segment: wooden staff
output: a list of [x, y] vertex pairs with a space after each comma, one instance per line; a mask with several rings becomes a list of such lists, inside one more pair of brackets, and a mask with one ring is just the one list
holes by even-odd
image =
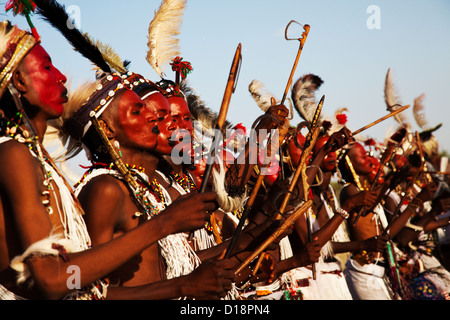
[[235, 275], [237, 275], [246, 267], [260, 254], [274, 241], [285, 232], [285, 230], [289, 227], [303, 214], [311, 207], [313, 202], [312, 200], [308, 200], [293, 212], [275, 232], [258, 248], [243, 262], [235, 272]]
[[310, 26], [307, 24], [303, 26], [304, 31], [303, 32], [301, 37], [297, 39], [292, 39], [288, 38], [287, 32], [289, 28], [289, 26], [293, 23], [295, 23], [300, 24], [294, 20], [291, 20], [286, 27], [285, 32], [285, 39], [289, 41], [292, 40], [298, 40], [300, 43], [296, 58], [286, 87], [280, 104], [284, 104], [284, 102], [287, 97], [288, 92], [290, 88], [299, 60], [301, 54], [303, 49], [303, 47], [310, 30]]
[[[377, 182], [380, 176], [384, 169], [384, 167], [391, 159], [394, 151], [397, 145], [393, 144], [392, 144], [387, 147], [387, 148], [383, 154], [382, 158], [380, 162], [380, 166], [373, 181], [373, 182], [370, 187], [369, 191], [374, 191], [377, 185]], [[366, 210], [364, 206], [360, 209], [360, 210], [357, 215], [352, 222], [355, 226], [360, 217]], [[403, 139], [398, 142], [398, 143], [402, 143]]]
[[[282, 105], [283, 105], [287, 97], [288, 92], [290, 88], [299, 60], [305, 42], [310, 30], [310, 26], [307, 24], [303, 26], [304, 31], [301, 36], [300, 38], [289, 38], [287, 34], [290, 25], [293, 23], [301, 24], [295, 21], [296, 20], [291, 20], [288, 24], [285, 29], [285, 39], [289, 41], [292, 40], [298, 40], [300, 43], [299, 49], [292, 69], [284, 92], [283, 97], [280, 103]], [[247, 176], [246, 170], [245, 169], [243, 176]], [[244, 187], [245, 183], [242, 184], [241, 187]]]
[[[322, 96], [310, 125], [310, 129], [305, 139], [304, 149], [303, 150], [300, 159], [293, 177], [290, 184], [287, 192], [277, 215], [275, 219], [281, 219], [282, 215], [285, 211], [300, 176], [302, 176], [302, 181], [304, 196], [304, 200], [306, 201], [308, 197], [309, 184], [307, 183], [306, 166], [306, 161], [309, 155], [317, 140], [318, 136], [320, 132], [320, 127], [318, 122], [323, 105], [325, 97], [326, 96]], [[312, 242], [312, 236], [310, 218], [308, 213], [306, 217], [307, 230], [308, 234], [308, 241]], [[312, 264], [312, 268], [313, 278], [316, 278], [315, 264]], [[260, 266], [261, 258], [257, 265]], [[295, 140], [298, 137], [294, 137]]]
[[357, 130], [353, 132], [352, 131], [352, 135], [356, 135], [369, 128], [391, 117], [405, 110], [410, 107], [410, 105], [406, 105], [402, 107], [379, 119]]
[[212, 172], [215, 156], [215, 152], [218, 147], [220, 142], [219, 139], [225, 123], [229, 105], [231, 97], [235, 90], [240, 67], [242, 58], [241, 53], [241, 44], [239, 43], [234, 56], [226, 87], [220, 110], [217, 121], [215, 133], [213, 143], [210, 153], [208, 157], [203, 180], [199, 190], [200, 193], [205, 193], [208, 183], [210, 177]]
[[416, 141], [419, 151], [421, 159], [421, 164], [420, 166], [409, 183], [402, 198], [401, 199], [394, 212], [390, 221], [384, 231], [382, 235], [385, 236], [388, 234], [389, 230], [391, 227], [393, 222], [399, 213], [400, 209], [401, 208], [403, 204], [405, 199], [407, 198], [415, 183], [415, 182], [421, 173], [424, 168], [425, 162], [423, 156], [423, 151], [421, 146], [419, 133], [416, 130]]
[[[302, 172], [306, 169], [306, 161], [317, 139], [320, 132], [320, 127], [318, 123], [319, 118], [323, 107], [325, 96], [322, 96], [314, 115], [313, 119], [310, 126], [310, 129], [305, 139], [304, 149], [303, 150], [299, 161], [285, 197], [280, 207], [278, 215], [277, 214], [276, 219], [280, 219], [286, 208], [291, 196], [294, 189]], [[294, 137], [295, 140], [297, 137]]]
[[143, 198], [144, 194], [142, 188], [133, 177], [130, 171], [123, 162], [120, 156], [112, 145], [106, 134], [103, 129], [102, 129], [96, 116], [95, 117], [95, 112], [91, 112], [90, 118], [93, 124], [93, 125], [107, 149], [109, 154], [111, 157], [114, 164], [132, 190], [133, 193], [136, 197], [137, 202], [141, 205], [147, 217], [151, 217], [151, 214], [147, 207]]
[[[235, 231], [225, 254], [225, 258], [229, 258], [231, 255], [232, 250], [233, 250], [241, 232], [248, 215], [252, 208], [257, 195], [265, 177], [266, 176], [262, 174], [262, 170], [270, 165], [269, 163], [263, 165], [258, 176], [257, 180], [253, 188], [248, 200], [244, 211], [242, 214], [237, 227]], [[288, 132], [289, 126], [289, 122], [285, 121], [284, 124], [278, 132], [278, 136], [272, 136], [267, 145], [266, 150], [268, 150], [268, 157], [272, 156], [271, 155], [273, 150], [279, 149], [279, 145], [284, 139]], [[273, 138], [277, 138], [274, 142]]]
[[[242, 229], [244, 223], [251, 209], [255, 199], [264, 180], [264, 176], [260, 173], [256, 182], [254, 186], [251, 194], [247, 202], [246, 208], [243, 213], [240, 219], [239, 223], [235, 232], [232, 238], [225, 254], [225, 257], [229, 257], [234, 247]], [[282, 105], [286, 99], [288, 91], [289, 91], [299, 60], [305, 42], [310, 29], [310, 26], [306, 24], [303, 27], [304, 31], [299, 39], [290, 39], [287, 34], [289, 27], [292, 23], [300, 24], [292, 19], [288, 24], [285, 29], [285, 39], [289, 41], [290, 40], [298, 40], [300, 44], [294, 64], [292, 69], [284, 92], [283, 97], [280, 103]], [[283, 139], [287, 133], [287, 129], [284, 133], [283, 129], [283, 133], [280, 133], [280, 137], [284, 134]], [[279, 140], [281, 143], [282, 139]]]

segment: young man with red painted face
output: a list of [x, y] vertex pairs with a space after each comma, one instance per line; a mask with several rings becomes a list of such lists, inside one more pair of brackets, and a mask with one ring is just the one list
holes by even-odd
[[[149, 90], [141, 91], [144, 102], [134, 90], [124, 89], [101, 113], [94, 111], [99, 118], [98, 123], [109, 141], [109, 148], [114, 148], [119, 155], [121, 161], [131, 176], [132, 181], [119, 169], [120, 165], [111, 158], [111, 152], [103, 153], [98, 149], [104, 144], [95, 139], [99, 127], [88, 129], [83, 141], [88, 145], [94, 159], [93, 168], [83, 179], [76, 190], [86, 213], [86, 221], [94, 246], [99, 246], [157, 216], [165, 216], [167, 210], [173, 207], [180, 209], [179, 204], [190, 206], [202, 206], [205, 212], [213, 207], [201, 203], [206, 199], [210, 202], [216, 198], [214, 193], [198, 194], [182, 198], [170, 204], [159, 198], [162, 194], [155, 187], [153, 180], [160, 155], [171, 151], [170, 138], [174, 127], [170, 117], [169, 107], [166, 99], [155, 85], [144, 81], [139, 75], [131, 74], [124, 79], [125, 86], [137, 87], [144, 86]], [[231, 268], [234, 264], [227, 260], [201, 263], [187, 242], [183, 234], [172, 234], [160, 240], [134, 257], [110, 274], [111, 282], [130, 292], [129, 299], [170, 299], [184, 296], [188, 297], [217, 299], [223, 296], [230, 287], [233, 275]], [[65, 122], [69, 132], [74, 136], [73, 123], [82, 117], [76, 113]], [[110, 93], [99, 91], [90, 100], [94, 106], [99, 101]], [[141, 189], [135, 190], [136, 183]], [[202, 286], [192, 285], [201, 282]], [[109, 87], [107, 82], [102, 88]], [[138, 285], [142, 291], [136, 291]], [[136, 195], [136, 191], [143, 196]]]
[[[355, 244], [351, 243], [348, 233], [345, 220], [353, 209], [362, 205], [372, 206], [376, 200], [376, 193], [362, 192], [348, 199], [341, 204], [336, 197], [336, 193], [330, 183], [337, 167], [337, 159], [336, 152], [331, 149], [328, 141], [332, 138], [325, 132], [318, 138], [313, 150], [313, 157], [319, 157], [320, 174], [311, 188], [313, 200], [313, 204], [312, 209], [314, 213], [315, 221], [314, 225], [316, 230], [312, 233], [320, 239], [319, 243], [326, 246], [323, 250], [323, 259], [317, 264], [319, 284], [317, 290], [321, 294], [316, 298], [323, 299], [353, 299], [344, 277], [340, 276], [343, 269], [341, 263], [346, 261], [347, 256], [341, 257], [335, 254], [346, 253], [354, 249]], [[303, 218], [296, 226], [296, 230], [300, 232], [300, 238], [305, 242], [307, 238], [306, 224]], [[350, 135], [348, 130], [344, 127], [344, 134]], [[320, 269], [328, 270], [326, 273], [321, 273]], [[343, 134], [341, 132], [337, 132], [334, 136]], [[316, 285], [318, 284], [310, 281], [310, 285]], [[324, 132], [327, 126], [324, 123]], [[347, 139], [346, 142], [351, 141]]]
[[[107, 282], [100, 280], [159, 239], [174, 232], [185, 231], [202, 224], [205, 215], [203, 206], [185, 222], [186, 211], [169, 210], [166, 217], [158, 217], [100, 246], [93, 248], [82, 216], [83, 212], [71, 189], [42, 145], [42, 140], [47, 127], [47, 121], [60, 116], [67, 101], [66, 77], [52, 65], [50, 57], [34, 37], [5, 21], [0, 24], [1, 43], [4, 51], [0, 53], [2, 57], [1, 94], [2, 110], [0, 156], [2, 167], [0, 171], [0, 189], [2, 194], [0, 216], [0, 231], [8, 236], [0, 241], [0, 298], [5, 299], [49, 299], [67, 298], [100, 299], [105, 298]], [[118, 294], [120, 288], [109, 288], [109, 293]], [[134, 239], [140, 239], [138, 244]]]
[[[366, 247], [360, 247], [354, 248], [352, 257], [347, 261], [345, 273], [347, 282], [352, 293], [354, 299], [363, 300], [369, 300], [373, 299], [382, 300], [393, 300], [394, 294], [388, 285], [389, 281], [385, 272], [383, 252], [386, 250], [386, 245], [389, 237], [394, 238], [403, 227], [411, 215], [412, 210], [403, 210], [396, 219], [391, 223], [388, 235], [383, 236], [383, 232], [388, 224], [384, 211], [381, 205], [379, 205], [371, 210], [365, 210], [356, 223], [352, 221], [361, 208], [357, 208], [352, 214], [348, 224], [351, 242], [370, 245], [370, 249]], [[370, 184], [369, 178], [373, 170], [373, 165], [372, 160], [363, 146], [359, 143], [354, 143], [345, 156], [339, 164], [339, 168], [345, 181], [349, 183], [341, 190], [340, 197], [340, 201], [345, 201], [351, 197], [360, 193]], [[426, 190], [418, 196], [419, 199], [428, 197], [428, 193]], [[367, 281], [371, 281], [373, 285], [368, 288]], [[377, 194], [377, 202], [380, 197]]]
[[[194, 132], [187, 103], [184, 98], [174, 95], [172, 91], [170, 93], [164, 92], [170, 105], [170, 111], [164, 110], [164, 115], [168, 115], [176, 121], [171, 122], [175, 129], [168, 130], [168, 127], [159, 125], [161, 128], [159, 135], [167, 138], [161, 139], [170, 142], [164, 150], [159, 150], [160, 164], [154, 174], [149, 177], [153, 185], [157, 186], [161, 193], [164, 202], [169, 203], [187, 194], [197, 192], [198, 187], [192, 174], [187, 168], [186, 163], [175, 164], [172, 160], [172, 148], [178, 146], [178, 143], [186, 145], [182, 147], [183, 151], [190, 153], [190, 144], [185, 141], [192, 141]], [[215, 226], [212, 220], [217, 221], [215, 216], [218, 211], [216, 210], [206, 226], [194, 231], [191, 244], [196, 253], [201, 260], [214, 259], [223, 253], [226, 247], [226, 243], [216, 246], [222, 242], [220, 231], [209, 229]], [[253, 235], [245, 237], [245, 240], [239, 243], [244, 247], [255, 238], [257, 233]], [[144, 92], [139, 92], [139, 94], [148, 104], [150, 96]], [[247, 253], [242, 253], [240, 259], [242, 260]], [[192, 135], [186, 138], [185, 134]]]

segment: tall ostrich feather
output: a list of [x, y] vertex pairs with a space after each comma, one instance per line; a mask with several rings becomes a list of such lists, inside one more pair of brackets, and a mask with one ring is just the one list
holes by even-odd
[[275, 96], [274, 95], [266, 90], [264, 87], [263, 83], [257, 80], [253, 80], [250, 84], [249, 87], [249, 91], [255, 101], [260, 109], [264, 112], [268, 110], [271, 105], [271, 98]]
[[[386, 75], [385, 81], [384, 92], [384, 96], [387, 110], [391, 112], [396, 110], [401, 107], [402, 107], [402, 103], [397, 90], [396, 85], [395, 87], [393, 76], [390, 68], [389, 68]], [[401, 112], [394, 116], [394, 118], [400, 125], [405, 126], [409, 126], [407, 118], [404, 112]]]
[[317, 107], [318, 101], [316, 100], [315, 93], [320, 87], [323, 83], [323, 80], [319, 76], [312, 74], [306, 74], [301, 77], [297, 80], [293, 86], [291, 94], [292, 100], [294, 104], [294, 107], [302, 119], [306, 121], [311, 122], [314, 116]]
[[421, 94], [420, 96], [414, 99], [413, 110], [413, 112], [414, 118], [418, 126], [423, 130], [427, 129], [428, 125], [428, 122], [426, 118], [424, 113], [425, 109], [423, 103], [424, 97], [425, 99], [425, 94]]
[[183, 12], [186, 6], [186, 0], [163, 0], [159, 8], [155, 13], [154, 17], [149, 26], [148, 35], [148, 41], [147, 45], [148, 49], [146, 57], [147, 60], [150, 65], [162, 79], [164, 74], [164, 69], [173, 58], [180, 55], [179, 40], [177, 37], [180, 33], [182, 22]]
[[65, 6], [60, 4], [53, 0], [35, 0], [36, 8], [36, 13], [42, 16], [45, 21], [46, 21], [55, 28], [66, 38], [76, 51], [77, 51], [94, 64], [105, 72], [110, 73], [111, 69], [107, 62], [104, 59], [99, 49], [79, 30], [75, 27], [68, 28], [67, 21], [70, 21], [70, 17], [66, 11]]

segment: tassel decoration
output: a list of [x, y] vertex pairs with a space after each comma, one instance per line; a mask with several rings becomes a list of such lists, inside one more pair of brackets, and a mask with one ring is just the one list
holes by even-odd
[[40, 37], [35, 27], [32, 22], [30, 17], [34, 12], [36, 8], [36, 4], [31, 0], [10, 0], [6, 3], [5, 7], [5, 11], [7, 12], [11, 10], [13, 11], [14, 16], [18, 15], [24, 15], [30, 27], [32, 34], [38, 42], [39, 40], [40, 42]]
[[193, 71], [193, 68], [190, 62], [186, 61], [185, 60], [184, 62], [182, 57], [178, 56], [174, 58], [170, 64], [172, 68], [172, 71], [176, 71], [175, 72], [180, 74], [181, 78], [181, 80], [184, 80], [187, 76], [187, 75]]

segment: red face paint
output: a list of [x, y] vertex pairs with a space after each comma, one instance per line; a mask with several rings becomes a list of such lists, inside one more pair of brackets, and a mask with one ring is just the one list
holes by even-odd
[[173, 121], [177, 129], [184, 129], [188, 131], [192, 136], [194, 131], [191, 119], [191, 114], [187, 103], [185, 99], [177, 96], [167, 98], [170, 106], [170, 113]]
[[373, 166], [371, 158], [368, 154], [364, 147], [360, 144], [356, 142], [350, 150], [348, 156], [349, 154], [350, 159], [352, 162], [354, 169], [357, 174], [366, 175], [370, 174], [372, 170], [372, 166]]
[[50, 57], [41, 45], [36, 45], [26, 56], [23, 61], [27, 72], [24, 76], [28, 89], [23, 95], [28, 101], [32, 105], [40, 107], [41, 110], [48, 115], [48, 118], [54, 118], [59, 116], [63, 113], [64, 103], [68, 102], [67, 95], [67, 90], [64, 85], [67, 79], [58, 69], [54, 67]]
[[156, 147], [158, 136], [152, 132], [152, 127], [149, 123], [156, 123], [157, 119], [154, 114], [141, 99], [137, 94], [130, 90], [126, 90], [120, 99], [118, 109], [119, 121], [127, 141], [127, 143], [140, 149], [152, 150]]
[[[296, 168], [300, 161], [300, 160], [302, 153], [302, 149], [298, 148], [293, 139], [296, 139], [294, 138], [292, 139], [291, 139], [288, 145], [288, 151], [291, 159], [292, 165]], [[298, 133], [297, 138], [298, 145], [303, 148], [304, 144], [305, 144], [306, 138], [300, 133]], [[306, 161], [308, 163], [311, 157], [309, 156]]]
[[[166, 155], [170, 155], [173, 147], [172, 136], [175, 129], [175, 125], [172, 121], [170, 114], [170, 109], [169, 104], [167, 100], [164, 95], [158, 92], [155, 92], [144, 98], [144, 101], [149, 109], [156, 117], [157, 121], [155, 124], [159, 130], [155, 151], [161, 154]], [[152, 125], [150, 129], [151, 129], [155, 126]]]
[[[325, 171], [333, 171], [336, 167], [336, 161], [337, 157], [336, 152], [329, 152], [323, 159], [320, 165], [321, 169]], [[329, 136], [325, 136], [318, 139], [313, 148], [314, 155], [315, 154], [317, 154], [320, 149], [326, 144], [329, 138]]]
[[[381, 166], [380, 161], [376, 158], [372, 156], [371, 158], [372, 164], [372, 170], [370, 174], [369, 175], [369, 179], [371, 183], [373, 183], [380, 167]], [[384, 172], [380, 172], [380, 175], [376, 183], [380, 184], [384, 183], [385, 179]]]
[[[174, 142], [178, 143], [181, 141], [191, 141], [190, 145], [188, 144], [183, 145], [179, 145], [183, 153], [193, 154], [193, 149], [192, 143], [194, 136], [194, 130], [191, 119], [191, 114], [188, 105], [186, 101], [183, 97], [176, 96], [172, 96], [167, 99], [170, 106], [170, 114], [173, 122], [176, 128], [175, 131], [175, 137]], [[188, 139], [188, 135], [190, 135], [190, 139]]]

